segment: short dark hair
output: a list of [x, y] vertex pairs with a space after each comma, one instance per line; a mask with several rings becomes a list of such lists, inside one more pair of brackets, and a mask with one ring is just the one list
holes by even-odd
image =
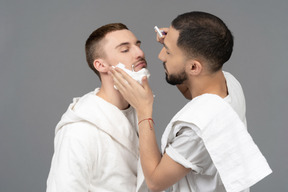
[[173, 20], [171, 25], [175, 29], [179, 31], [179, 37], [177, 41], [177, 45], [182, 49], [188, 58], [199, 57], [199, 56], [209, 61], [210, 65], [208, 67], [211, 72], [215, 72], [222, 68], [223, 64], [230, 59], [233, 49], [233, 36], [231, 32], [225, 24], [221, 19], [209, 13], [195, 11], [182, 14]]
[[106, 35], [111, 32], [125, 29], [129, 30], [126, 25], [125, 25], [121, 23], [113, 23], [109, 24], [102, 26], [91, 33], [91, 34], [86, 41], [85, 47], [86, 59], [89, 66], [98, 76], [100, 79], [100, 75], [99, 73], [95, 68], [93, 64], [94, 60], [98, 58], [106, 56], [105, 55], [105, 54], [102, 47], [101, 46], [101, 42]]

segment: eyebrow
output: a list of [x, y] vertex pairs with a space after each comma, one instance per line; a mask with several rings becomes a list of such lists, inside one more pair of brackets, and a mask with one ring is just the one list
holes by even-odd
[[[129, 42], [124, 42], [120, 44], [115, 47], [116, 49], [122, 46], [126, 46], [130, 44]], [[142, 41], [138, 40], [137, 39], [136, 44], [141, 44], [141, 42]]]
[[117, 50], [117, 48], [123, 46], [131, 44], [128, 42], [124, 42], [120, 44], [115, 47]]
[[165, 48], [165, 49], [169, 50], [169, 49], [165, 43], [163, 43], [163, 45]]

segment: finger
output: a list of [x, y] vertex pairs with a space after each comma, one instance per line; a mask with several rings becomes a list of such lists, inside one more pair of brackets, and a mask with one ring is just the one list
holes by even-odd
[[115, 75], [116, 73], [116, 76], [124, 79], [127, 80], [132, 77], [125, 72], [125, 71], [118, 67], [117, 67], [113, 69], [114, 73]]
[[161, 43], [162, 45], [164, 42], [165, 36], [159, 37], [158, 33], [157, 35], [157, 39], [156, 37], [157, 42]]
[[161, 38], [157, 32], [156, 34], [156, 38], [157, 42], [161, 43], [162, 44], [163, 44], [165, 37], [164, 33]]
[[147, 94], [149, 91], [149, 94], [153, 95], [153, 94], [152, 90], [148, 81], [148, 79], [146, 76], [142, 78], [142, 85], [144, 89], [146, 92]]
[[170, 28], [160, 28], [160, 30], [164, 32], [166, 35], [168, 33], [169, 29]]
[[124, 86], [128, 85], [127, 84], [127, 80], [125, 79], [129, 77], [129, 75], [125, 73], [127, 72], [122, 71], [124, 72], [122, 73], [121, 73], [117, 70], [113, 68], [111, 71], [112, 74], [114, 79], [117, 80], [117, 83], [122, 84]]
[[165, 40], [166, 35], [168, 32], [169, 28], [160, 28], [159, 30], [161, 31], [162, 35], [162, 36], [161, 38], [157, 32], [156, 39], [157, 41], [162, 44], [164, 43], [164, 38]]
[[145, 90], [150, 89], [150, 87], [147, 76], [144, 76], [142, 79], [142, 85]]
[[115, 88], [119, 91], [120, 89], [124, 89], [123, 85], [121, 84], [116, 75], [114, 71], [114, 74], [112, 70], [111, 73], [109, 70], [108, 74], [112, 77]]
[[110, 72], [109, 70], [109, 75], [111, 75], [114, 82], [114, 84], [116, 87], [118, 91], [122, 92], [126, 92], [126, 90], [129, 90], [129, 86], [128, 82], [124, 79], [123, 78], [121, 74], [116, 72], [113, 68]]
[[[124, 79], [123, 78], [123, 77], [119, 77], [119, 75], [121, 76], [121, 74], [113, 69], [110, 69], [112, 70], [108, 72], [111, 76], [114, 82], [114, 84], [117, 88], [117, 89], [124, 98], [131, 104], [129, 99], [131, 97], [133, 97], [133, 94], [131, 90], [132, 90], [131, 86], [129, 86], [128, 82]], [[122, 82], [126, 81], [125, 82], [125, 83]]]
[[123, 70], [119, 68], [115, 68], [116, 74], [117, 72], [120, 76], [121, 75], [121, 77], [119, 76], [117, 76], [118, 79], [118, 77], [123, 79], [127, 82], [129, 82], [127, 83], [133, 87], [138, 86], [139, 86], [139, 83], [128, 74]]

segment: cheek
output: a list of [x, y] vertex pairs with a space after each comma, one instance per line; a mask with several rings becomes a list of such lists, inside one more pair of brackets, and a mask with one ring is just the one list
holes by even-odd
[[174, 73], [174, 72], [177, 73], [180, 71], [183, 71], [183, 67], [184, 63], [183, 63], [181, 58], [172, 57], [168, 57], [170, 58], [167, 58], [166, 66], [167, 70]]
[[117, 54], [116, 54], [110, 53], [112, 54], [107, 55], [105, 60], [111, 65], [117, 65], [119, 63], [119, 59], [117, 58]]
[[123, 65], [127, 65], [127, 62], [129, 62], [127, 59], [120, 54], [114, 54], [114, 55], [110, 57], [110, 59], [111, 63], [115, 64], [116, 66], [119, 62], [125, 64]]
[[129, 57], [125, 57], [121, 56], [123, 57], [118, 57], [116, 61], [118, 65], [119, 62], [123, 64], [124, 64], [125, 68], [131, 70], [132, 70], [132, 68], [133, 60], [131, 56]]

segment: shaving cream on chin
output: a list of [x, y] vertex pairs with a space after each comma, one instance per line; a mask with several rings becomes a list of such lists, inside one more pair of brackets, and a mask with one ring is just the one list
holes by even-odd
[[[147, 70], [149, 69], [143, 68], [140, 70], [136, 72], [134, 71], [128, 70], [130, 69], [125, 68], [125, 65], [121, 63], [119, 63], [114, 67], [118, 67], [122, 69], [123, 70], [135, 80], [139, 83], [142, 84], [142, 78], [145, 76], [147, 76], [147, 80], [150, 76], [150, 72]], [[118, 90], [116, 86], [114, 84], [114, 88], [117, 90]]]

